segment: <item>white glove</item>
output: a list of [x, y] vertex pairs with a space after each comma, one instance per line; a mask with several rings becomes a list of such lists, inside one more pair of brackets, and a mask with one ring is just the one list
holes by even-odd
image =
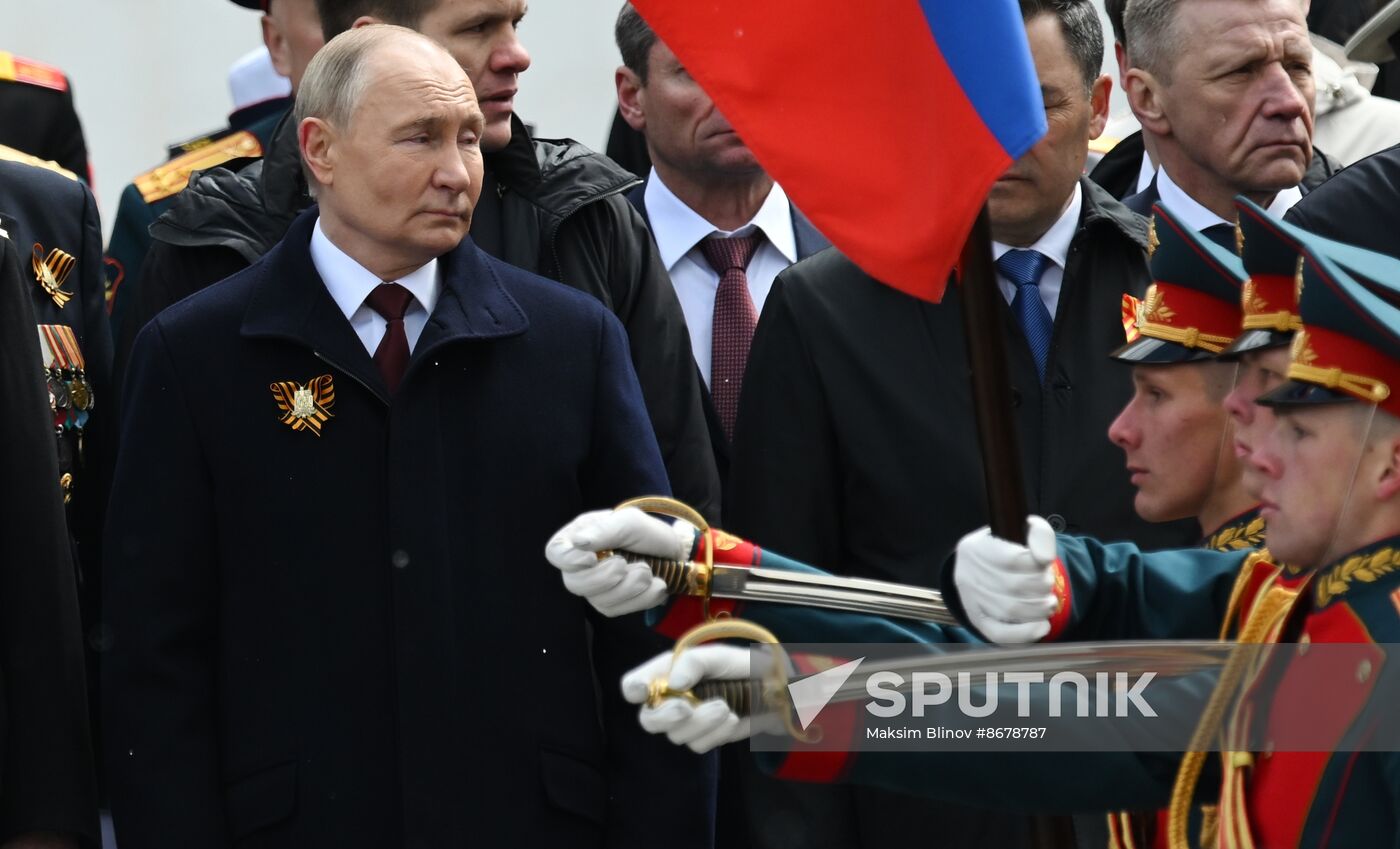
[[622, 549], [643, 555], [679, 560], [687, 559], [693, 545], [695, 528], [678, 519], [674, 525], [634, 508], [619, 511], [594, 511], [580, 515], [554, 535], [547, 544], [545, 553], [548, 561], [562, 572], [565, 587], [572, 593], [585, 599], [604, 616], [615, 617], [648, 609], [663, 603], [668, 598], [665, 583], [654, 575], [648, 565], [640, 561], [628, 561], [616, 554], [599, 562], [596, 552], [607, 549]]
[[750, 718], [738, 716], [723, 700], [708, 700], [696, 706], [679, 697], [666, 698], [656, 707], [645, 706], [652, 681], [665, 677], [671, 690], [690, 690], [703, 680], [747, 679], [750, 675], [750, 649], [715, 643], [698, 646], [685, 651], [672, 663], [672, 652], [665, 652], [628, 672], [622, 679], [622, 695], [630, 702], [643, 705], [639, 717], [642, 728], [652, 734], [664, 734], [674, 744], [687, 746], [696, 753], [704, 753], [725, 744], [746, 739], [752, 735]]
[[953, 580], [971, 625], [990, 641], [1000, 643], [1030, 643], [1045, 637], [1051, 630], [1050, 619], [1059, 607], [1054, 591], [1054, 563], [1057, 553], [1054, 531], [1042, 517], [1031, 515], [1027, 522], [1027, 545], [1023, 546], [994, 536], [986, 526], [963, 537], [957, 544]]

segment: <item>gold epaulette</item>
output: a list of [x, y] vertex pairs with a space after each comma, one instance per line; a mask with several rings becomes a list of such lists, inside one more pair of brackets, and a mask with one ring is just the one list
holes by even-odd
[[46, 160], [7, 146], [0, 145], [0, 160], [12, 161], [52, 171], [75, 181], [79, 179], [76, 174], [51, 160]]
[[67, 92], [69, 85], [66, 75], [58, 68], [4, 51], [0, 51], [0, 80], [21, 82], [61, 92]]
[[136, 178], [134, 182], [146, 203], [153, 203], [172, 196], [186, 188], [192, 172], [210, 168], [238, 158], [260, 157], [263, 152], [257, 137], [247, 131], [240, 131], [210, 144], [176, 158]]

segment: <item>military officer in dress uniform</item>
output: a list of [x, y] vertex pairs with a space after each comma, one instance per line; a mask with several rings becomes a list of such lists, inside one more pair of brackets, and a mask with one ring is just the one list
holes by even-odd
[[63, 849], [97, 843], [97, 803], [83, 673], [82, 639], [72, 576], [71, 549], [65, 524], [53, 439], [53, 416], [46, 397], [44, 375], [34, 328], [28, 246], [14, 241], [8, 227], [0, 227], [0, 468], [5, 469], [0, 485], [0, 697], [5, 709], [0, 712], [0, 843], [9, 849]]
[[85, 181], [91, 180], [88, 155], [81, 125], [74, 107], [71, 85], [66, 75], [58, 68], [4, 51], [0, 51], [0, 144], [57, 164]]
[[[225, 128], [171, 146], [167, 162], [135, 178], [122, 192], [107, 252], [110, 269], [108, 291], [112, 326], [120, 332], [122, 316], [134, 297], [143, 261], [151, 243], [148, 227], [171, 206], [194, 172], [222, 165], [237, 170], [243, 161], [260, 159], [274, 129], [290, 108], [291, 97], [283, 95], [245, 104], [232, 113]], [[233, 0], [241, 7], [263, 11], [261, 22], [265, 44], [275, 72], [290, 80], [293, 86], [312, 55], [323, 43], [319, 20], [313, 0]]]
[[[67, 504], [68, 529], [73, 543], [84, 626], [90, 650], [100, 650], [104, 640], [100, 626], [100, 542], [108, 484], [107, 465], [115, 432], [111, 392], [112, 342], [103, 301], [103, 262], [98, 211], [92, 193], [69, 172], [5, 158], [0, 150], [0, 225], [21, 250], [22, 275], [37, 327], [32, 330], [40, 347], [48, 388], [52, 432], [59, 458], [57, 480]], [[88, 663], [94, 685], [97, 654]]]

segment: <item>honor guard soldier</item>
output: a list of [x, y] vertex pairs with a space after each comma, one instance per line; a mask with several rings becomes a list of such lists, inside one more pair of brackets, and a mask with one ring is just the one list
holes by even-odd
[[[120, 295], [122, 287], [130, 282], [133, 290], [151, 241], [149, 226], [167, 209], [188, 183], [192, 173], [221, 165], [235, 169], [241, 167], [240, 160], [253, 161], [262, 156], [274, 128], [291, 107], [290, 89], [285, 70], [276, 68], [277, 61], [268, 51], [263, 54], [269, 58], [282, 83], [280, 90], [269, 91], [266, 96], [253, 95], [240, 98], [234, 75], [247, 70], [242, 61], [231, 70], [230, 82], [235, 91], [235, 111], [229, 115], [227, 127], [169, 146], [167, 162], [137, 177], [122, 192], [107, 251], [109, 270], [108, 296], [112, 327], [118, 328], [131, 295]], [[239, 6], [261, 10], [266, 5], [255, 0], [234, 0]], [[265, 38], [276, 29], [275, 24], [264, 22]]]
[[0, 50], [0, 144], [57, 164], [87, 182], [91, 177], [87, 150], [81, 125], [75, 109], [71, 87], [67, 76], [58, 68]]

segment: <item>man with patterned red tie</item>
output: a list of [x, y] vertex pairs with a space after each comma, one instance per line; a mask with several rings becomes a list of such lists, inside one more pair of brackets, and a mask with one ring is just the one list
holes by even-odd
[[[334, 38], [310, 63], [293, 112], [301, 158], [319, 203], [296, 218], [284, 239], [250, 267], [160, 313], [136, 338], [128, 374], [126, 415], [106, 544], [114, 562], [105, 585], [112, 644], [104, 670], [109, 775], [118, 842], [130, 847], [279, 847], [355, 849], [476, 844], [643, 849], [671, 827], [671, 846], [708, 849], [712, 777], [703, 760], [646, 739], [610, 681], [661, 646], [638, 618], [603, 621], [561, 586], [540, 555], [546, 538], [571, 515], [669, 486], [620, 323], [596, 299], [496, 260], [465, 238], [482, 189], [484, 117], [470, 80], [450, 54], [430, 39], [400, 27], [365, 26]], [[527, 664], [559, 688], [563, 716], [540, 734], [511, 701], [491, 698], [486, 685]]]
[[615, 36], [624, 63], [615, 74], [621, 117], [644, 135], [653, 166], [647, 181], [627, 195], [649, 224], [684, 311], [695, 361], [708, 392], [705, 410], [721, 479], [726, 479], [741, 384], [755, 327], [776, 275], [791, 264], [829, 247], [829, 243], [788, 200], [781, 187], [770, 178], [710, 99], [628, 2], [617, 17]]

